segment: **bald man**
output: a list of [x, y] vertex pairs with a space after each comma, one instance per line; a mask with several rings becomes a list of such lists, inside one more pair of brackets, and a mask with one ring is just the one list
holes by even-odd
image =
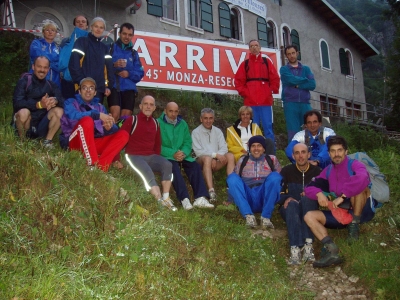
[[[162, 142], [161, 147], [161, 155], [167, 159], [172, 163], [173, 182], [172, 183], [178, 198], [185, 210], [191, 210], [193, 206], [201, 208], [213, 208], [214, 206], [208, 202], [209, 195], [201, 171], [200, 166], [191, 155], [192, 147], [192, 141], [188, 126], [179, 113], [179, 107], [177, 103], [173, 102], [169, 102], [166, 107], [163, 113], [158, 119], [160, 125]], [[189, 195], [186, 184], [181, 172], [181, 168], [183, 168], [193, 189], [194, 201], [192, 206]]]
[[280, 205], [280, 213], [287, 225], [291, 255], [288, 264], [292, 265], [296, 265], [306, 261], [315, 261], [312, 245], [313, 239], [313, 234], [303, 219], [304, 215], [309, 211], [318, 209], [317, 201], [309, 200], [304, 194], [304, 188], [312, 179], [320, 174], [321, 170], [318, 166], [312, 165], [309, 160], [311, 154], [307, 146], [301, 142], [293, 146], [292, 157], [295, 163], [285, 166], [280, 173], [282, 177], [282, 189], [279, 203]]

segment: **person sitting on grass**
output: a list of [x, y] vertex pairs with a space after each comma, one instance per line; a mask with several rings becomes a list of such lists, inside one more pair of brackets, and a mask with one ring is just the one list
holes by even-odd
[[[374, 217], [377, 201], [372, 198], [369, 187], [370, 181], [369, 174], [364, 164], [354, 159], [349, 166], [348, 149], [347, 142], [343, 137], [337, 136], [332, 136], [329, 140], [327, 145], [332, 164], [325, 168], [319, 176], [315, 177], [311, 183], [305, 189], [305, 196], [313, 200], [317, 200], [320, 207], [324, 208], [329, 207], [329, 210], [315, 210], [306, 212], [304, 219], [317, 239], [321, 241], [324, 245], [319, 259], [314, 262], [313, 267], [326, 267], [342, 263], [343, 259], [339, 255], [339, 249], [328, 234], [327, 228], [338, 229], [347, 227], [348, 231], [348, 240], [350, 241], [359, 239], [359, 224], [370, 221]], [[327, 195], [334, 199], [330, 202]], [[350, 167], [352, 174], [348, 173]]]
[[80, 150], [86, 159], [89, 166], [96, 166], [103, 171], [107, 172], [115, 156], [121, 151], [128, 141], [130, 135], [125, 131], [119, 130], [118, 126], [114, 123], [113, 117], [108, 114], [106, 109], [103, 105], [99, 103], [99, 98], [95, 97], [96, 93], [96, 81], [92, 78], [88, 77], [81, 80], [80, 84], [79, 93], [73, 98], [68, 99], [65, 104], [65, 112], [61, 120], [62, 133], [60, 136], [60, 143], [63, 148], [69, 148], [71, 150]]
[[261, 224], [263, 228], [275, 228], [270, 220], [275, 204], [279, 201], [279, 197], [281, 188], [281, 182], [282, 176], [278, 173], [282, 170], [280, 164], [276, 156], [264, 154], [267, 148], [266, 139], [261, 135], [251, 137], [248, 143], [250, 151], [250, 156], [244, 156], [238, 160], [233, 172], [227, 178], [227, 183], [229, 188], [229, 192], [238, 208], [241, 214], [246, 220], [246, 225], [253, 228], [257, 226], [257, 222], [254, 213], [261, 212]]

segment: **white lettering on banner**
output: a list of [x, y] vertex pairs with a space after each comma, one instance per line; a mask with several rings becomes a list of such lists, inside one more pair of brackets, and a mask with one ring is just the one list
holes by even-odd
[[264, 18], [266, 18], [267, 14], [267, 9], [266, 5], [259, 1], [255, 0], [227, 0], [225, 1], [248, 10], [251, 12]]
[[[170, 62], [174, 68], [178, 68], [180, 69], [181, 67], [174, 57], [177, 53], [178, 51], [178, 47], [173, 43], [160, 41], [160, 66], [165, 67], [167, 58], [168, 58]], [[167, 52], [166, 48], [170, 48], [170, 52]]]
[[[204, 50], [202, 47], [198, 46], [188, 45], [187, 48], [187, 65], [188, 69], [192, 70], [194, 69], [193, 64], [195, 62], [201, 71], [208, 71], [201, 60], [204, 56]], [[194, 55], [195, 50], [197, 53], [197, 55]]]
[[167, 71], [167, 81], [173, 81], [181, 83], [202, 84], [203, 84], [208, 81], [208, 84], [215, 86], [228, 87], [232, 87], [234, 82], [233, 78], [222, 76], [217, 76], [209, 75], [207, 79], [205, 80], [203, 76], [204, 75], [193, 73], [179, 72], [171, 71]]
[[143, 57], [147, 65], [154, 65], [147, 47], [145, 42], [144, 39], [138, 38], [137, 38], [135, 42], [134, 49], [138, 51], [139, 55], [139, 57]]
[[218, 48], [213, 48], [213, 71], [216, 72], [220, 72], [220, 52]]
[[247, 54], [246, 52], [242, 52], [241, 56], [239, 60], [238, 64], [236, 64], [234, 57], [231, 50], [225, 50], [227, 57], [231, 67], [234, 74], [237, 72], [238, 68], [243, 61], [244, 61]]

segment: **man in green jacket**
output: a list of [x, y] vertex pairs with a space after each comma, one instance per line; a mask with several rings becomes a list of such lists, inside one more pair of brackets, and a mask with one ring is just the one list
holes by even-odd
[[[193, 206], [201, 208], [211, 208], [215, 207], [208, 201], [209, 196], [200, 167], [200, 166], [191, 155], [192, 147], [192, 141], [188, 126], [179, 113], [179, 106], [174, 102], [169, 102], [166, 106], [164, 112], [158, 119], [160, 125], [162, 145], [161, 146], [161, 155], [167, 159], [172, 163], [173, 182], [172, 183], [178, 198], [181, 202], [184, 209], [189, 211]], [[195, 200], [192, 207], [192, 205], [189, 199], [189, 195], [185, 181], [181, 173], [181, 168], [183, 168], [187, 176], [192, 187]]]

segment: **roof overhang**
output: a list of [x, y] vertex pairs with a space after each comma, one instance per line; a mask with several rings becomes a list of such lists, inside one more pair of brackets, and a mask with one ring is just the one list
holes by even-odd
[[361, 54], [365, 58], [379, 54], [379, 51], [359, 32], [355, 28], [336, 10], [325, 0], [302, 0], [316, 12], [334, 29], [347, 39]]
[[135, 3], [135, 0], [117, 0], [119, 1], [111, 0], [101, 0], [101, 2], [106, 4], [111, 5], [115, 7], [119, 7], [125, 9], [131, 6]]

